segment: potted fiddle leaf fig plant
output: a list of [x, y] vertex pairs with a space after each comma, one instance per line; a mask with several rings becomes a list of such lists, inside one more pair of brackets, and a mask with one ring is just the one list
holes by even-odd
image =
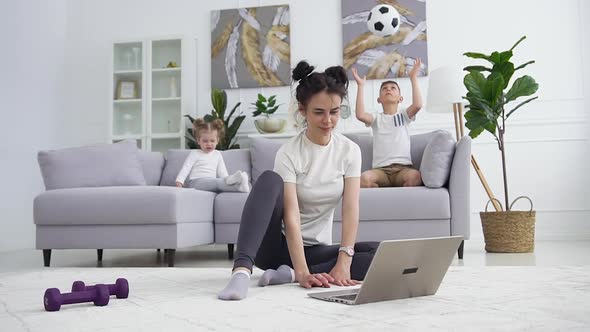
[[280, 105], [276, 105], [276, 96], [274, 95], [267, 98], [262, 95], [263, 94], [259, 94], [256, 102], [251, 104], [255, 110], [253, 112], [253, 117], [264, 116], [264, 118], [259, 119], [255, 119], [255, 126], [261, 134], [274, 133], [278, 133], [283, 132], [286, 126], [287, 120], [274, 117], [272, 115], [276, 112]]
[[[241, 103], [239, 102], [234, 106], [226, 117], [227, 99], [227, 93], [223, 90], [217, 89], [213, 89], [211, 93], [211, 98], [213, 109], [211, 113], [204, 116], [205, 122], [210, 122], [216, 119], [221, 119], [224, 124], [224, 134], [216, 148], [219, 150], [240, 149], [240, 145], [236, 143], [236, 140], [235, 136], [246, 116], [240, 113], [234, 118], [232, 118]], [[187, 129], [187, 133], [185, 136], [188, 148], [193, 149], [199, 148], [193, 134], [194, 129], [192, 125], [194, 123], [195, 119], [189, 115], [184, 115], [190, 120], [191, 126]]]
[[[469, 73], [464, 76], [464, 84], [468, 92], [463, 98], [470, 103], [465, 107], [469, 110], [465, 113], [465, 126], [470, 130], [469, 136], [476, 139], [484, 130], [494, 136], [501, 155], [504, 192], [505, 211], [493, 212], [487, 212], [487, 207], [490, 202], [486, 205], [486, 212], [480, 212], [486, 245], [486, 250], [492, 252], [530, 252], [534, 250], [534, 235], [535, 213], [532, 202], [527, 196], [518, 197], [509, 206], [508, 183], [507, 178], [505, 137], [507, 120], [518, 110], [523, 106], [538, 98], [532, 95], [538, 91], [538, 84], [530, 75], [524, 75], [514, 80], [512, 78], [516, 72], [535, 62], [529, 61], [517, 66], [510, 61], [513, 55], [513, 51], [527, 36], [523, 36], [509, 50], [500, 52], [496, 51], [490, 54], [471, 52], [464, 53], [468, 58], [486, 60], [490, 65], [474, 65], [463, 68]], [[530, 211], [512, 211], [512, 205], [521, 198], [525, 198], [529, 200], [531, 206]], [[528, 97], [523, 100], [516, 100], [523, 97]]]

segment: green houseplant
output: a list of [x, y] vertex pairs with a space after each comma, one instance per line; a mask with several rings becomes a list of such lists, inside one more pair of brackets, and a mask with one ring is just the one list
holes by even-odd
[[255, 119], [255, 125], [258, 131], [263, 134], [268, 133], [278, 133], [282, 132], [285, 128], [287, 121], [284, 119], [277, 119], [272, 116], [276, 112], [280, 105], [276, 105], [276, 96], [274, 95], [267, 98], [259, 93], [256, 102], [251, 104], [255, 110], [253, 112], [253, 117], [257, 117], [263, 114], [264, 118], [260, 119]]
[[[513, 55], [513, 51], [527, 36], [523, 36], [509, 50], [501, 52], [496, 51], [488, 55], [483, 53], [469, 52], [463, 54], [469, 58], [486, 60], [492, 66], [474, 65], [463, 68], [469, 73], [464, 76], [464, 84], [468, 92], [463, 98], [468, 101], [465, 126], [470, 130], [469, 137], [476, 138], [485, 130], [494, 136], [501, 154], [505, 205], [506, 211], [496, 212], [486, 212], [480, 213], [486, 241], [486, 250], [496, 252], [525, 252], [532, 251], [534, 247], [534, 221], [535, 215], [531, 205], [531, 210], [526, 212], [518, 212], [512, 211], [509, 202], [506, 161], [506, 150], [504, 138], [506, 131], [506, 122], [512, 114], [526, 104], [538, 98], [537, 96], [531, 97], [538, 89], [538, 85], [530, 75], [524, 75], [514, 80], [509, 88], [511, 80], [516, 72], [535, 62], [529, 61], [516, 67], [510, 60]], [[516, 102], [520, 97], [529, 97], [522, 101]]]
[[[220, 150], [239, 149], [241, 147], [236, 143], [236, 139], [235, 137], [240, 127], [246, 116], [241, 114], [241, 112], [234, 117], [234, 115], [241, 103], [239, 102], [234, 106], [226, 117], [227, 99], [227, 93], [223, 90], [217, 89], [213, 89], [211, 93], [211, 98], [213, 109], [211, 113], [204, 116], [205, 122], [210, 122], [216, 119], [221, 119], [224, 123], [224, 135], [220, 140], [217, 149]], [[184, 115], [190, 120], [191, 124], [190, 128], [187, 129], [186, 137], [187, 147], [191, 149], [200, 148], [194, 138], [192, 125], [195, 119], [189, 115]]]

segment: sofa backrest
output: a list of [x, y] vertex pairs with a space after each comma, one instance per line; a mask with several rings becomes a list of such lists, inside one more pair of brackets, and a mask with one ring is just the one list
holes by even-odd
[[252, 172], [250, 151], [247, 149], [233, 149], [231, 150], [221, 151], [227, 169], [229, 174], [231, 174], [239, 170], [247, 173], [249, 178], [252, 182]]
[[142, 166], [145, 179], [147, 185], [159, 185], [162, 174], [164, 168], [165, 160], [163, 154], [159, 152], [142, 151], [139, 151], [139, 159]]
[[[347, 134], [346, 136], [349, 138], [359, 146], [361, 150], [362, 160], [362, 172], [372, 168], [372, 163], [373, 153], [372, 149], [373, 145], [373, 137], [369, 134]], [[419, 170], [421, 163], [424, 150], [427, 144], [436, 132], [429, 132], [423, 134], [411, 135], [411, 157], [413, 165]]]

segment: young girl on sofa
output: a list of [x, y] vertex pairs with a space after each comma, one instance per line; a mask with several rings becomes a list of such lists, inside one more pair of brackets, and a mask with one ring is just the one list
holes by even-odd
[[248, 176], [246, 172], [238, 171], [229, 176], [221, 153], [216, 149], [219, 139], [222, 135], [224, 130], [223, 120], [217, 119], [211, 122], [206, 122], [200, 118], [195, 120], [194, 124], [194, 134], [200, 149], [192, 150], [187, 157], [176, 179], [176, 186], [216, 192], [250, 192]]

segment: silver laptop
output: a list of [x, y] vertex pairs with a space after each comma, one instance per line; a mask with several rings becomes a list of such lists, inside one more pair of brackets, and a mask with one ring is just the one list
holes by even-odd
[[446, 273], [463, 238], [462, 236], [401, 240], [389, 240], [381, 242], [360, 288], [350, 288], [345, 290], [310, 293], [308, 295], [313, 298], [352, 305], [423, 296], [435, 294], [438, 289], [443, 278]]

